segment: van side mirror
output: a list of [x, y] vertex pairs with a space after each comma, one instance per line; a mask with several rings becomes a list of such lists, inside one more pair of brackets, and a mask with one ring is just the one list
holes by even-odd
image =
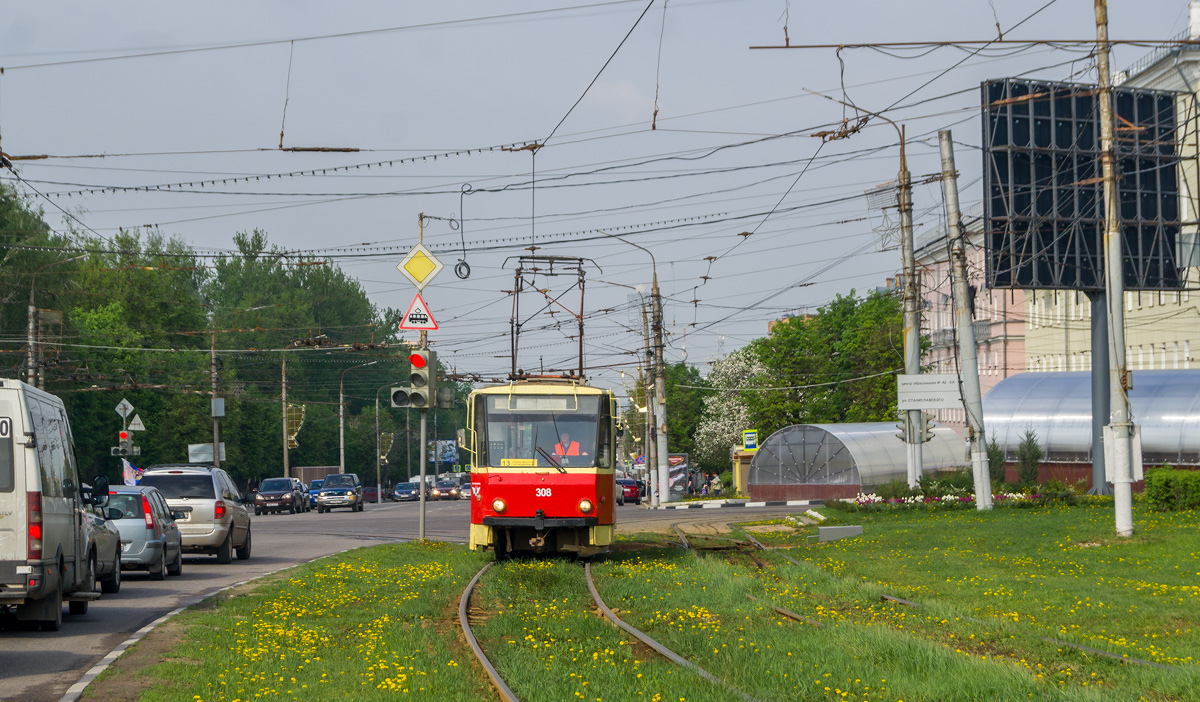
[[95, 475], [92, 480], [92, 503], [96, 505], [106, 505], [109, 497], [110, 485], [108, 478], [103, 475]]

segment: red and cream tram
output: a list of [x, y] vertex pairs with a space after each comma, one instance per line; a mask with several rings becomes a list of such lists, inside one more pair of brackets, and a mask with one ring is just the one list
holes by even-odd
[[494, 549], [499, 559], [517, 552], [593, 554], [604, 550], [613, 542], [615, 490], [614, 474], [617, 402], [613, 392], [587, 386], [577, 380], [535, 378], [479, 389], [469, 396], [469, 446], [472, 452], [470, 548], [478, 550]]

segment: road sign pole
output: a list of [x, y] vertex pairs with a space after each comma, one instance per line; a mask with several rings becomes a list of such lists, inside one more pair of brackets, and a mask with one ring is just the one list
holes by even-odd
[[426, 537], [426, 502], [427, 450], [426, 442], [427, 434], [427, 410], [423, 409], [420, 412], [420, 487], [419, 498], [420, 502], [419, 517], [419, 540], [424, 541]]

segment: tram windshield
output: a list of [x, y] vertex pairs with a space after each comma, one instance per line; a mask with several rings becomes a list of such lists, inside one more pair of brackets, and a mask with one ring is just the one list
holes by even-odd
[[487, 395], [482, 404], [484, 418], [476, 417], [477, 431], [482, 430], [480, 447], [485, 448], [481, 464], [494, 466], [564, 468], [575, 467], [608, 467], [607, 432], [602, 429], [607, 418], [606, 405], [599, 396], [513, 394], [509, 395]]

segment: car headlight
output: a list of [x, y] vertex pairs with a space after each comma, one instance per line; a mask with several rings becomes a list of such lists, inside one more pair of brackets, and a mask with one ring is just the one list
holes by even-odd
[[323, 491], [319, 493], [320, 498], [321, 497], [323, 497], [327, 496], [327, 493]]
[[284, 494], [281, 499], [291, 499], [293, 498], [293, 494], [289, 492], [289, 493]]
[[499, 513], [503, 513], [506, 509], [507, 506], [504, 500], [500, 498], [495, 498], [492, 503], [492, 508], [495, 512]]
[[255, 501], [265, 501], [265, 497], [260, 494], [259, 494], [255, 496]]
[[579, 502], [579, 508], [581, 512], [585, 513], [590, 513], [593, 509], [594, 505], [589, 499], [584, 499]]

